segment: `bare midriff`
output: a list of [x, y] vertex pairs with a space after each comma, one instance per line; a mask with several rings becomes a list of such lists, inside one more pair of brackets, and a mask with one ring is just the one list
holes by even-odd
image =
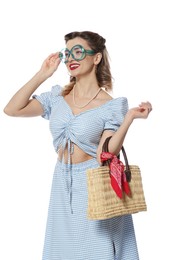
[[[73, 150], [70, 154], [70, 163], [74, 164], [79, 163], [92, 159], [93, 157], [88, 154], [87, 155], [84, 151], [74, 144], [73, 145]], [[68, 150], [67, 148], [63, 150], [61, 148], [58, 153], [58, 157], [61, 162], [62, 158], [64, 161], [64, 163], [68, 163], [69, 153], [68, 155]]]

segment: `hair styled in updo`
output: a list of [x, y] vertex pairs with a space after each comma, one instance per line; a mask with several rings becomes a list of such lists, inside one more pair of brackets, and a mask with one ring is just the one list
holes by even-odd
[[[106, 40], [103, 37], [96, 33], [89, 31], [84, 31], [80, 32], [76, 31], [65, 35], [64, 39], [66, 44], [69, 40], [75, 39], [73, 38], [79, 37], [87, 41], [87, 42], [91, 49], [95, 51], [95, 53], [101, 52], [100, 53], [102, 54], [102, 58], [100, 62], [97, 66], [96, 72], [96, 76], [98, 83], [99, 87], [103, 87], [107, 91], [111, 91], [112, 89], [112, 76], [110, 71], [110, 67], [108, 53], [105, 44]], [[71, 76], [70, 79], [70, 84], [66, 85], [62, 93], [63, 96], [67, 95], [73, 88], [74, 85], [76, 81], [76, 77]]]

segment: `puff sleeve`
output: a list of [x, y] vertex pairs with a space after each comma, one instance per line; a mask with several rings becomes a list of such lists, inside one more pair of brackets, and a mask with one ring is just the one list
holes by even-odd
[[109, 113], [107, 119], [105, 121], [104, 130], [106, 130], [117, 131], [117, 130], [120, 126], [121, 125], [128, 110], [128, 101], [126, 97], [118, 97], [120, 98], [113, 99], [109, 106], [108, 105]]
[[51, 109], [53, 104], [58, 101], [58, 96], [60, 96], [61, 95], [62, 87], [58, 85], [56, 85], [51, 88], [51, 91], [45, 92], [44, 92], [39, 95], [34, 94], [32, 97], [33, 98], [34, 98], [40, 102], [43, 108], [44, 112], [42, 116], [45, 119], [49, 120], [51, 112]]

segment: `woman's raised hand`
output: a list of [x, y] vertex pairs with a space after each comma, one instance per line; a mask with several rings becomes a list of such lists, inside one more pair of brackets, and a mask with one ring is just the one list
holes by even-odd
[[53, 75], [53, 74], [57, 69], [61, 61], [59, 57], [59, 52], [55, 53], [53, 53], [48, 56], [44, 61], [41, 67], [40, 72], [44, 73], [47, 77], [49, 77]]
[[151, 103], [147, 101], [148, 102], [141, 102], [141, 104], [137, 107], [136, 107], [129, 109], [128, 114], [127, 112], [127, 116], [129, 116], [132, 120], [138, 118], [144, 118], [144, 119], [148, 117], [149, 113], [152, 111], [152, 107]]

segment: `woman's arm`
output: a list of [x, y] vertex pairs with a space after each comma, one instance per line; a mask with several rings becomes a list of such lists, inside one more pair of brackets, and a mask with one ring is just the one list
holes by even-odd
[[4, 113], [5, 113], [10, 116], [23, 117], [34, 116], [38, 116], [43, 114], [43, 109], [41, 105], [38, 101], [34, 99], [30, 99], [31, 96], [38, 87], [54, 73], [57, 69], [60, 62], [59, 56], [58, 53], [56, 53], [48, 56], [48, 57], [43, 63], [40, 70], [34, 75], [32, 79], [27, 82], [22, 88], [18, 90], [16, 94], [13, 96], [4, 109]]
[[124, 141], [126, 135], [128, 130], [134, 119], [139, 118], [147, 118], [152, 109], [150, 102], [142, 102], [139, 106], [128, 110], [127, 114], [126, 114], [123, 122], [119, 128], [116, 132], [112, 132], [107, 130], [105, 131], [104, 132], [100, 141], [97, 153], [97, 158], [99, 162], [100, 160], [100, 152], [101, 154], [103, 144], [105, 140], [108, 136], [112, 136], [112, 137], [109, 142], [109, 148], [108, 146], [109, 152], [116, 154], [117, 155], [118, 155], [120, 151]]

